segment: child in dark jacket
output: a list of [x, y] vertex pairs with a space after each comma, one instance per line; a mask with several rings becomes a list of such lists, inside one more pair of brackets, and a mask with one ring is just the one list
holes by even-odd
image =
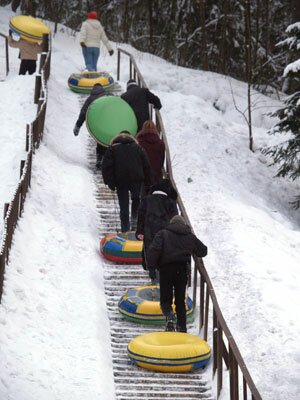
[[177, 318], [177, 331], [182, 332], [186, 332], [186, 311], [185, 304], [187, 279], [187, 266], [190, 262], [192, 253], [198, 257], [205, 257], [207, 254], [207, 247], [194, 235], [182, 216], [177, 215], [171, 219], [170, 224], [156, 234], [149, 248], [147, 255], [147, 264], [153, 268], [158, 268], [160, 273], [160, 305], [163, 313], [166, 317], [166, 331], [174, 331], [174, 323], [175, 317], [172, 311], [173, 291], [175, 295], [175, 302]]
[[156, 270], [147, 267], [147, 253], [150, 245], [156, 233], [167, 225], [172, 217], [178, 214], [177, 205], [176, 206], [177, 193], [168, 179], [163, 179], [158, 184], [151, 186], [150, 194], [143, 198], [138, 213], [138, 217], [136, 235], [137, 238], [144, 241], [143, 246], [143, 269], [149, 269], [149, 273], [152, 283], [154, 284], [156, 280]]

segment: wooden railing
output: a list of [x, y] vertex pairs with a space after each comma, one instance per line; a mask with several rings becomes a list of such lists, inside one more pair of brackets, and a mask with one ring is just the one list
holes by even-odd
[[5, 63], [6, 71], [6, 75], [8, 75], [9, 71], [9, 57], [8, 44], [8, 40], [7, 36], [1, 33], [0, 32], [0, 37], [2, 37], [5, 41]]
[[[205, 267], [202, 259], [195, 257], [193, 261], [193, 304], [195, 309], [197, 302], [197, 298], [199, 295], [199, 323], [202, 335], [205, 340], [208, 340], [209, 332], [212, 341], [213, 373], [216, 378], [217, 390], [217, 399], [220, 396], [223, 385], [225, 367], [229, 373], [228, 386], [229, 384], [229, 395], [231, 400], [247, 399], [258, 400], [262, 399], [253, 381], [232, 335], [221, 312], [211, 281]], [[193, 231], [189, 218], [173, 177], [171, 160], [169, 148], [162, 118], [159, 111], [156, 109], [154, 114], [156, 125], [165, 144], [166, 152], [165, 169], [164, 173], [172, 182], [178, 193], [178, 205], [181, 214]], [[129, 59], [129, 74], [127, 75], [129, 79], [135, 79], [140, 86], [147, 88], [146, 82], [138, 68], [133, 56], [128, 52], [119, 47], [118, 53], [117, 79], [120, 80], [121, 66], [121, 54], [126, 55]]]
[[20, 165], [20, 178], [16, 190], [10, 203], [5, 203], [4, 208], [4, 222], [2, 240], [0, 243], [0, 302], [2, 297], [5, 268], [9, 258], [9, 254], [12, 242], [13, 234], [19, 218], [22, 214], [25, 200], [30, 184], [31, 176], [32, 160], [34, 152], [38, 148], [43, 135], [46, 111], [47, 99], [47, 81], [50, 75], [50, 66], [51, 54], [49, 42], [49, 35], [44, 35], [43, 42], [43, 52], [40, 57], [39, 72], [36, 76], [34, 98], [34, 103], [37, 104], [37, 115], [33, 122], [26, 125], [26, 137], [25, 148], [27, 152], [26, 160], [21, 160]]

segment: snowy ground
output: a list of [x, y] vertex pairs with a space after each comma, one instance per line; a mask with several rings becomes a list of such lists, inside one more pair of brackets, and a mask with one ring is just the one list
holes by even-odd
[[[162, 113], [173, 161], [174, 175], [196, 233], [209, 248], [209, 254], [204, 261], [212, 279], [221, 308], [255, 382], [264, 400], [297, 400], [300, 392], [300, 352], [298, 342], [300, 324], [297, 314], [299, 306], [300, 213], [290, 208], [289, 201], [300, 192], [300, 184], [283, 179], [274, 179], [275, 169], [267, 167], [268, 161], [257, 149], [278, 140], [265, 134], [273, 122], [265, 114], [275, 108], [278, 102], [254, 93], [255, 109], [253, 118], [255, 153], [248, 151], [248, 132], [244, 119], [234, 106], [229, 80], [222, 75], [176, 67], [156, 57], [136, 51], [129, 46], [121, 46], [133, 52], [148, 85], [162, 99]], [[66, 84], [69, 74], [84, 68], [78, 40], [65, 29], [54, 36], [45, 139], [34, 159], [32, 187], [26, 202], [24, 215], [16, 230], [10, 263], [7, 269], [4, 294], [0, 308], [0, 398], [14, 400], [113, 399], [114, 394], [109, 341], [109, 329], [105, 306], [101, 260], [97, 253], [98, 241], [93, 180], [87, 166], [87, 131], [83, 127], [78, 138], [73, 137], [72, 130], [80, 108], [77, 95], [69, 91]], [[19, 63], [16, 50], [11, 49], [11, 73], [5, 82], [0, 82], [1, 92], [0, 110], [2, 117], [0, 136], [0, 214], [4, 203], [10, 200], [18, 179], [19, 161], [24, 156], [25, 140], [25, 125], [34, 119], [36, 108], [33, 104], [34, 77], [17, 77]], [[243, 111], [246, 107], [246, 84], [231, 79], [232, 89], [237, 106]], [[116, 77], [116, 55], [110, 58], [104, 48], [100, 66]], [[0, 32], [7, 33], [9, 17], [13, 15], [8, 8], [0, 8]], [[123, 88], [127, 78], [128, 61], [124, 60], [122, 82]]]

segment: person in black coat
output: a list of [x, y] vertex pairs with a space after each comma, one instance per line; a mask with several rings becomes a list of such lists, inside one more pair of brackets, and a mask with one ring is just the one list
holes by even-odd
[[[177, 193], [168, 179], [162, 179], [159, 183], [152, 186], [148, 195], [142, 199], [140, 207], [138, 211], [138, 216], [136, 236], [139, 240], [143, 240], [143, 268], [147, 270], [147, 253], [150, 245], [156, 233], [165, 227], [169, 222], [172, 217], [178, 214], [176, 202], [177, 198]], [[155, 284], [156, 278], [156, 269], [151, 269], [149, 273], [152, 283]]]
[[144, 122], [150, 119], [149, 112], [149, 104], [153, 104], [154, 108], [160, 110], [162, 106], [159, 97], [150, 92], [149, 89], [139, 87], [134, 79], [130, 79], [127, 83], [127, 91], [121, 95], [121, 98], [127, 102], [130, 105], [134, 112], [137, 120], [138, 127], [138, 131], [141, 130]]
[[160, 273], [160, 305], [163, 313], [166, 317], [166, 330], [170, 331], [174, 330], [174, 315], [172, 311], [173, 291], [175, 295], [175, 302], [177, 318], [177, 331], [182, 332], [186, 332], [186, 310], [185, 306], [186, 288], [188, 279], [187, 274], [187, 268], [190, 263], [192, 253], [198, 257], [203, 257], [207, 255], [207, 247], [194, 235], [182, 216], [177, 215], [171, 219], [170, 224], [156, 234], [149, 248], [147, 255], [147, 264], [153, 268], [158, 268]]
[[104, 183], [108, 185], [111, 190], [117, 190], [120, 209], [121, 231], [126, 232], [130, 230], [129, 217], [129, 191], [131, 194], [131, 230], [136, 229], [138, 207], [140, 203], [140, 194], [142, 184], [147, 185], [151, 185], [152, 179], [151, 167], [147, 156], [145, 152], [138, 144], [128, 131], [123, 131], [118, 136], [113, 139], [112, 143], [108, 148], [104, 156], [102, 166], [102, 172]]
[[[74, 127], [73, 132], [75, 136], [78, 136], [79, 132], [80, 129], [84, 122], [86, 118], [86, 115], [88, 108], [93, 101], [99, 98], [108, 95], [112, 95], [107, 93], [101, 84], [98, 83], [93, 86], [91, 93], [84, 103], [82, 107], [78, 118]], [[96, 167], [101, 169], [101, 165], [104, 153], [106, 152], [106, 147], [102, 146], [101, 144], [97, 143], [96, 152], [97, 157], [96, 162]]]

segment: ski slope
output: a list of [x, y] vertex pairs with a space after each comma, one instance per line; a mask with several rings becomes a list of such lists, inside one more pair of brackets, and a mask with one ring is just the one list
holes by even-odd
[[[132, 52], [148, 85], [161, 99], [163, 106], [162, 113], [173, 161], [174, 176], [196, 233], [210, 249], [205, 264], [211, 277], [223, 313], [263, 399], [294, 400], [299, 398], [300, 354], [298, 342], [300, 323], [297, 317], [299, 308], [300, 213], [290, 208], [289, 201], [300, 192], [300, 183], [274, 178], [276, 170], [268, 166], [269, 160], [259, 152], [259, 147], [281, 140], [265, 133], [274, 122], [265, 114], [277, 107], [279, 102], [254, 93], [253, 130], [255, 153], [248, 151], [247, 127], [243, 118], [233, 105], [231, 89], [228, 78], [217, 74], [177, 67], [157, 57], [137, 51], [127, 45], [121, 46]], [[105, 302], [102, 260], [98, 253], [99, 232], [96, 208], [96, 188], [87, 158], [88, 136], [86, 128], [82, 128], [78, 137], [74, 137], [72, 131], [80, 109], [78, 96], [67, 89], [68, 75], [84, 68], [78, 39], [62, 26], [53, 40], [51, 77], [48, 86], [48, 104], [44, 140], [34, 157], [32, 181], [23, 216], [16, 228], [0, 311], [0, 398], [18, 400], [75, 400], [84, 398], [109, 400], [115, 397], [113, 378], [108, 315]], [[25, 125], [34, 118], [36, 109], [33, 103], [34, 76], [19, 77], [17, 51], [11, 48], [11, 73], [5, 82], [1, 82], [0, 177], [0, 212], [11, 197], [18, 178], [19, 164], [25, 149]], [[231, 79], [231, 85], [237, 106], [243, 111], [246, 107], [246, 84]], [[103, 48], [99, 65], [116, 77], [116, 54], [111, 58]], [[7, 6], [0, 9], [0, 31], [5, 33], [12, 13]], [[121, 84], [124, 90], [128, 74], [128, 59], [122, 62]]]

